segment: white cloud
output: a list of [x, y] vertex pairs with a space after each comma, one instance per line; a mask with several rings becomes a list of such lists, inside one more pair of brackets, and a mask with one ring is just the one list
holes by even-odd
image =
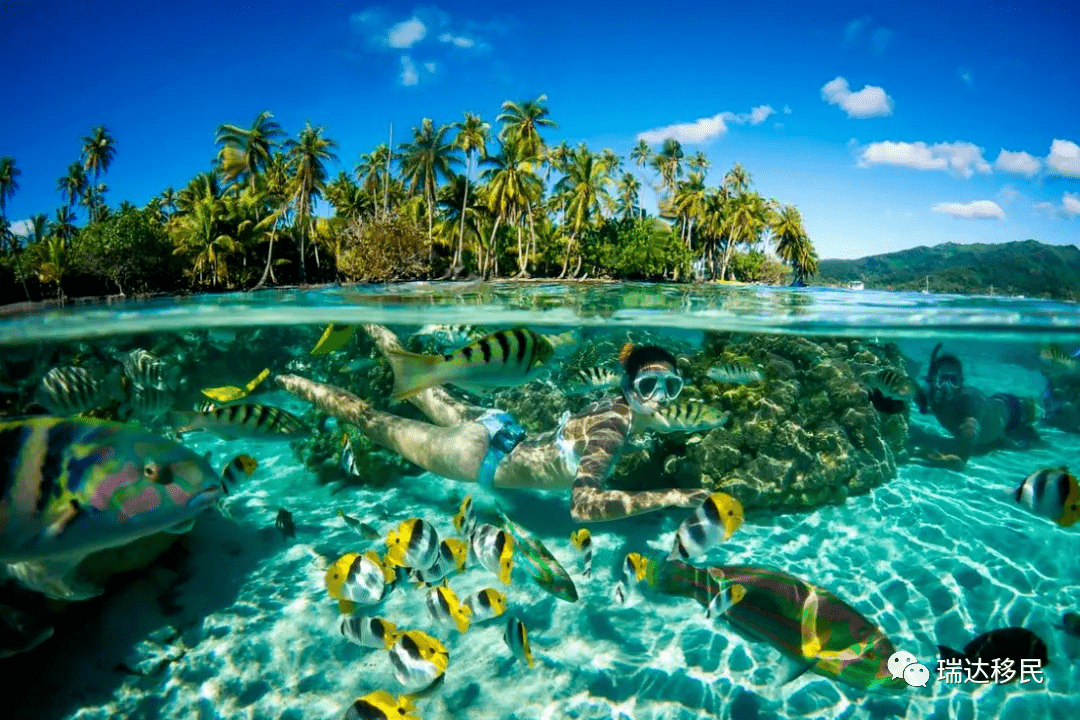
[[1020, 193], [1012, 185], [1006, 184], [999, 191], [996, 195], [996, 198], [1005, 204], [1010, 204], [1020, 197]]
[[982, 155], [982, 148], [968, 142], [940, 143], [929, 145], [921, 141], [916, 143], [884, 141], [870, 144], [863, 149], [859, 159], [859, 166], [884, 165], [891, 165], [923, 170], [947, 170], [967, 179], [977, 172], [987, 174], [991, 173], [991, 168]]
[[16, 221], [10, 223], [9, 228], [12, 234], [19, 236], [29, 236], [31, 230], [32, 224], [31, 220], [27, 219]]
[[967, 68], [962, 67], [958, 67], [957, 72], [961, 80], [970, 87], [973, 86], [974, 78], [973, 71]]
[[1046, 165], [1053, 173], [1064, 176], [1080, 178], [1080, 146], [1073, 142], [1067, 140], [1053, 139], [1050, 152], [1046, 160]]
[[419, 80], [419, 74], [415, 64], [409, 55], [403, 55], [401, 58], [401, 72], [399, 78], [400, 83], [404, 86], [414, 86], [418, 84]]
[[792, 112], [791, 108], [787, 105], [785, 104], [782, 111], [785, 114], [791, 114]]
[[466, 49], [471, 48], [476, 44], [474, 40], [468, 37], [462, 36], [456, 36], [450, 33], [442, 33], [438, 38], [441, 43], [448, 43], [460, 48]]
[[1071, 216], [1075, 216], [1080, 215], [1080, 195], [1075, 193], [1065, 192], [1062, 199], [1062, 211]]
[[939, 203], [932, 207], [933, 212], [949, 215], [955, 218], [972, 219], [1004, 219], [1004, 212], [998, 204], [990, 200], [980, 200], [967, 203]]
[[865, 17], [853, 20], [847, 23], [845, 27], [845, 40], [849, 43], [857, 39], [860, 35], [864, 27], [868, 25], [871, 20], [868, 15]]
[[1035, 205], [1036, 209], [1049, 215], [1056, 217], [1070, 219], [1080, 216], [1080, 194], [1068, 192], [1063, 192], [1062, 201], [1060, 207], [1049, 202], [1042, 202]]
[[1017, 152], [1008, 151], [1002, 148], [994, 164], [997, 169], [1016, 174], [1023, 175], [1030, 178], [1036, 175], [1041, 168], [1041, 163], [1039, 159], [1023, 151]]
[[754, 126], [760, 125], [776, 112], [770, 105], [755, 106], [749, 113], [735, 113], [728, 111], [722, 112], [710, 117], [700, 118], [692, 122], [678, 123], [639, 133], [637, 137], [651, 144], [661, 142], [670, 137], [687, 144], [703, 143], [714, 138], [721, 137], [728, 132], [728, 123], [740, 125], [747, 124]]
[[821, 89], [821, 97], [831, 104], [840, 106], [850, 117], [859, 118], [865, 118], [892, 115], [893, 101], [881, 87], [865, 85], [859, 92], [852, 92], [846, 79], [840, 76], [825, 84]]
[[427, 34], [427, 27], [421, 20], [414, 16], [408, 20], [393, 25], [388, 31], [386, 37], [386, 43], [390, 48], [406, 49], [421, 41]]
[[437, 63], [433, 62], [424, 62], [424, 68], [430, 73], [435, 73], [437, 69]]

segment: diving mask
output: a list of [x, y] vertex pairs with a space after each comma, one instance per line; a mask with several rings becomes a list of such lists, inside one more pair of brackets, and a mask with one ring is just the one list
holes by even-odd
[[677, 398], [683, 388], [683, 381], [680, 376], [672, 372], [654, 371], [645, 371], [638, 374], [633, 381], [634, 390], [643, 398], [649, 399], [659, 392], [663, 393], [667, 400], [673, 400]]
[[934, 377], [933, 382], [935, 389], [944, 389], [948, 388], [955, 389], [959, 389], [962, 383], [962, 376], [958, 373], [947, 371], [940, 371]]

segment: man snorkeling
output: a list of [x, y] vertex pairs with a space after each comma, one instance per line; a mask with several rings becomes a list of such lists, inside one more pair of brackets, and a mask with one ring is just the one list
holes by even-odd
[[[498, 488], [571, 489], [571, 515], [576, 522], [612, 520], [670, 507], [695, 508], [711, 495], [707, 489], [678, 489], [626, 491], [608, 489], [605, 485], [631, 433], [650, 427], [650, 417], [673, 402], [682, 391], [683, 383], [673, 355], [658, 346], [632, 347], [628, 344], [619, 355], [624, 374], [620, 395], [592, 403], [576, 415], [565, 418], [556, 429], [531, 435], [505, 412], [483, 408], [456, 399], [440, 386], [430, 387], [407, 397], [431, 422], [403, 418], [371, 408], [365, 401], [344, 390], [293, 375], [276, 376], [277, 385], [343, 421], [356, 425], [368, 438], [427, 470], [450, 479]], [[384, 356], [402, 348], [398, 337], [381, 325], [365, 325], [366, 330]]]
[[1007, 393], [999, 393], [988, 396], [978, 389], [964, 385], [963, 369], [960, 360], [953, 354], [938, 354], [942, 346], [940, 342], [932, 352], [926, 378], [927, 386], [919, 389], [916, 400], [920, 413], [932, 413], [941, 425], [955, 438], [954, 454], [935, 452], [923, 457], [935, 464], [950, 466], [963, 466], [972, 454], [985, 452], [1001, 447], [1013, 449], [1026, 449], [1040, 438], [1032, 425], [1039, 419], [1038, 402]]

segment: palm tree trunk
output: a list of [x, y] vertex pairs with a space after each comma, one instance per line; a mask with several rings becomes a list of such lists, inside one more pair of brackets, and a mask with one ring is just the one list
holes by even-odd
[[471, 173], [471, 158], [472, 154], [470, 151], [467, 161], [464, 196], [459, 227], [459, 236], [453, 259], [451, 263], [451, 277], [456, 277], [460, 272], [462, 268], [463, 237], [464, 229], [465, 217], [468, 204], [469, 184], [469, 176]]
[[427, 206], [427, 210], [429, 229], [428, 246], [429, 244], [429, 253], [428, 260], [429, 264], [433, 262], [433, 195], [429, 195], [425, 199]]
[[301, 284], [306, 283], [305, 248], [306, 208], [302, 202], [298, 210], [299, 217], [299, 243], [300, 247], [299, 260], [299, 279]]
[[571, 247], [575, 238], [575, 233], [571, 233], [568, 238], [566, 249], [564, 256], [564, 260], [562, 269], [557, 279], [561, 279], [565, 278], [568, 270]]
[[518, 271], [515, 277], [519, 278], [523, 276], [525, 271], [525, 266], [524, 249], [522, 245], [522, 233], [523, 229], [520, 222], [521, 218], [519, 216], [517, 224], [517, 239]]
[[536, 249], [536, 238], [534, 221], [534, 217], [531, 211], [531, 204], [529, 210], [529, 218], [531, 238], [530, 247], [527, 253], [526, 262], [526, 268], [525, 277], [530, 277], [527, 268], [529, 258], [535, 257]]
[[[268, 277], [272, 277], [272, 255], [276, 232], [276, 222], [275, 226], [271, 233], [267, 259], [262, 276], [254, 288], [258, 289], [264, 286]], [[276, 279], [274, 281], [276, 284]]]
[[[489, 243], [489, 251], [488, 264], [494, 264], [494, 274], [497, 275], [497, 266], [498, 256], [496, 244], [496, 234], [502, 219], [501, 214], [498, 214], [494, 225]], [[481, 272], [481, 277], [487, 277], [486, 270]]]

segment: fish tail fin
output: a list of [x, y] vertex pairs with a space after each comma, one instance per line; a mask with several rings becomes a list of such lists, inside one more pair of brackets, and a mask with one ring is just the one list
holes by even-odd
[[354, 335], [357, 329], [357, 325], [341, 325], [329, 324], [323, 334], [310, 353], [312, 355], [320, 355], [329, 354], [342, 348]]
[[802, 606], [800, 622], [802, 647], [801, 648], [803, 657], [809, 659], [816, 658], [822, 650], [821, 642], [817, 632], [817, 619], [819, 607], [818, 593], [812, 588]]
[[269, 368], [265, 368], [257, 375], [245, 386], [246, 394], [250, 394], [260, 384], [269, 376], [270, 372]]
[[387, 350], [386, 357], [392, 369], [394, 377], [393, 399], [398, 400], [405, 399], [430, 387], [441, 384], [442, 380], [438, 376], [439, 365], [443, 362], [443, 356], [435, 355], [423, 355], [393, 348]]
[[177, 433], [182, 433], [192, 431], [196, 428], [193, 423], [196, 413], [192, 411], [170, 410], [167, 414], [168, 421], [174, 428]]

